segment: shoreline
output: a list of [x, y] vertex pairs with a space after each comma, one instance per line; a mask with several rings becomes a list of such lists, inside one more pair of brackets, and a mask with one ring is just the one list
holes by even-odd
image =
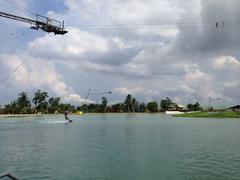
[[[72, 113], [68, 114], [71, 116], [75, 116], [92, 115], [128, 115], [126, 114], [133, 115], [137, 114], [140, 115], [138, 114], [145, 115], [154, 115], [159, 114], [164, 115], [166, 114], [161, 112], [153, 113], [141, 113], [137, 112], [133, 113], [127, 113], [123, 112], [125, 113], [86, 113], [80, 114]], [[43, 116], [47, 115], [48, 116], [52, 116], [63, 115], [63, 113], [60, 113], [56, 114], [0, 114], [0, 118], [2, 117], [6, 118], [7, 117], [31, 117], [31, 116], [35, 117], [39, 116]]]
[[[82, 114], [70, 113], [69, 116], [76, 116], [93, 115], [91, 116], [98, 115], [117, 115], [115, 116], [122, 115], [163, 115], [181, 118], [221, 118], [240, 118], [240, 114], [236, 112], [227, 112], [217, 113], [201, 112], [197, 112], [178, 114], [166, 114], [163, 112], [158, 112], [154, 113], [144, 112], [143, 113], [137, 112], [133, 112], [129, 113], [125, 112], [121, 113], [114, 113], [111, 112], [107, 113], [84, 113]], [[29, 117], [48, 116], [60, 116], [64, 114], [60, 113], [57, 113], [59, 114], [0, 114], [0, 118], [18, 118]]]
[[4, 118], [19, 117], [29, 117], [34, 116], [34, 117], [38, 116], [42, 116], [44, 114], [0, 114], [0, 118]]
[[240, 114], [238, 112], [230, 111], [228, 112], [199, 112], [193, 113], [179, 114], [173, 115], [173, 117], [186, 118], [216, 118], [221, 119], [234, 118], [238, 118], [238, 119], [240, 118]]

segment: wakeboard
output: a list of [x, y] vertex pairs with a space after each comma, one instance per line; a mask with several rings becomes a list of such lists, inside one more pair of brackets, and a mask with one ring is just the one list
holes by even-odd
[[68, 120], [68, 121], [64, 123], [67, 124], [74, 122], [73, 121], [73, 120]]

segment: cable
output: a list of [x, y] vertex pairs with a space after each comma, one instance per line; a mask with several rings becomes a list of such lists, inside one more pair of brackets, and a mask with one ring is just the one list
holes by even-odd
[[74, 27], [72, 28], [76, 28], [80, 30], [133, 30], [137, 29], [135, 30], [147, 29], [151, 28], [152, 30], [155, 29], [172, 29], [177, 27], [185, 29], [192, 29], [209, 28], [214, 28], [214, 29], [217, 27], [213, 26], [154, 26], [156, 27], [150, 26], [136, 26], [114, 27], [115, 26], [109, 27], [83, 27], [79, 26], [81, 27]]
[[95, 1], [90, 3], [77, 8], [70, 11], [69, 14], [70, 14], [79, 10], [84, 9], [86, 8], [94, 5], [101, 1], [104, 1], [102, 0], [97, 0]]
[[[19, 70], [24, 64], [27, 59], [27, 54], [24, 59], [23, 57], [23, 59], [19, 65], [11, 71], [4, 77], [1, 79], [0, 80], [0, 84], [1, 84], [5, 81], [13, 74]], [[36, 47], [36, 43], [30, 50], [31, 51]], [[12, 54], [16, 52], [17, 48], [13, 51], [14, 52], [9, 55], [10, 56], [14, 55]], [[24, 41], [22, 41], [19, 45], [23, 44]], [[27, 37], [30, 37], [31, 33], [30, 35]], [[27, 39], [26, 37], [25, 41]]]
[[[23, 40], [18, 43], [16, 47], [9, 55], [11, 56], [16, 53], [16, 51], [20, 48], [22, 44], [28, 40], [31, 36], [33, 32], [33, 30], [31, 30], [29, 34], [28, 33], [28, 37], [27, 35]], [[1, 58], [0, 60], [1, 62]]]
[[16, 2], [13, 0], [7, 0], [9, 3], [20, 9], [21, 9], [26, 12], [32, 15], [36, 15], [37, 14], [32, 11], [26, 8], [20, 4]]
[[30, 15], [31, 18], [33, 14], [35, 17], [36, 14], [24, 7], [18, 3], [12, 0], [6, 0], [8, 3], [16, 8], [27, 15], [27, 14]]
[[7, 1], [7, 3], [13, 7], [14, 7], [21, 12], [23, 12], [26, 16], [30, 17], [32, 17], [28, 15], [30, 14], [24, 10], [13, 3], [8, 0]]
[[[112, 24], [88, 25], [81, 25], [76, 27], [76, 26], [72, 28], [77, 28], [87, 30], [119, 30], [124, 29], [122, 30], [129, 29], [142, 29], [149, 28], [153, 29], [166, 28], [177, 28], [175, 27], [182, 28], [186, 28], [186, 29], [190, 28], [194, 29], [201, 28], [212, 28], [216, 29], [217, 28], [240, 27], [240, 22], [228, 21], [223, 21], [219, 22], [213, 21], [212, 22], [208, 21], [210, 22], [203, 22], [199, 23], [189, 22], [169, 23], [149, 24]], [[217, 26], [216, 24], [217, 22]]]
[[11, 4], [4, 2], [2, 3], [0, 3], [1, 6], [9, 7], [13, 8]]
[[214, 25], [214, 27], [216, 22], [223, 23], [223, 22], [229, 24], [239, 23], [240, 25], [240, 22], [234, 21], [199, 21], [198, 19], [198, 22], [173, 22], [157, 23], [149, 23], [133, 24], [88, 24], [82, 25], [80, 26], [93, 27], [100, 27], [104, 26], [105, 27], [110, 27], [108, 26], [112, 27], [125, 26], [131, 26], [129, 27], [134, 26], [171, 26], [176, 25], [176, 26], [193, 25]]

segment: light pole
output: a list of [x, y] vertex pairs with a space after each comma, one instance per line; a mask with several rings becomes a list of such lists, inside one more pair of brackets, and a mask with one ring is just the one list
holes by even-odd
[[208, 103], [209, 109], [210, 109], [214, 108], [212, 106], [212, 102], [215, 101], [220, 101], [222, 99], [220, 98], [215, 98], [209, 97], [209, 99]]
[[[93, 89], [89, 89], [87, 94], [84, 100], [84, 102], [87, 106], [86, 100], [87, 101], [90, 95], [99, 95], [112, 94], [112, 91], [106, 90], [102, 92], [95, 92], [91, 90]], [[87, 108], [86, 113], [88, 113], [88, 105]]]

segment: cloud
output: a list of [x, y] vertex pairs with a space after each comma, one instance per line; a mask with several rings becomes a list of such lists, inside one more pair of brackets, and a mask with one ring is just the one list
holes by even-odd
[[228, 56], [221, 56], [215, 59], [213, 64], [214, 66], [214, 68], [221, 70], [230, 70], [236, 73], [239, 73], [240, 63], [240, 61], [235, 58], [236, 57]]
[[158, 90], [154, 90], [138, 86], [139, 87], [126, 88], [128, 87], [118, 87], [113, 89], [113, 93], [119, 94], [124, 97], [129, 94], [130, 94], [134, 97], [138, 99], [136, 100], [145, 101], [151, 101], [155, 100], [157, 101], [160, 99], [158, 98], [160, 94]]
[[[5, 55], [0, 58], [5, 59], [2, 68], [7, 68], [9, 72], [13, 72], [3, 81], [11, 81], [11, 83], [15, 85], [15, 88], [20, 87], [24, 87], [24, 89], [35, 88], [45, 90], [49, 90], [57, 96], [61, 97], [62, 101], [64, 102], [79, 103], [83, 101], [80, 95], [76, 94], [70, 86], [69, 88], [62, 79], [61, 75], [58, 74], [53, 63], [43, 59], [35, 59], [31, 57], [26, 56], [28, 57], [12, 56]], [[18, 68], [15, 72], [14, 70]]]
[[141, 87], [135, 87], [131, 89], [129, 89], [125, 87], [119, 87], [121, 88], [116, 88], [113, 90], [114, 92], [119, 93], [125, 95], [131, 94], [136, 95], [143, 95], [141, 94], [150, 95], [159, 95], [159, 93], [160, 92], [149, 89]]
[[238, 90], [240, 86], [240, 70], [239, 72], [240, 66], [240, 61], [234, 57], [230, 56], [220, 56], [216, 58], [215, 58], [212, 65], [215, 71], [215, 79], [221, 84], [222, 88], [222, 97], [225, 97], [227, 101], [232, 102], [230, 101], [234, 101], [240, 97], [240, 93]]
[[[239, 65], [240, 53], [238, 52], [240, 40], [236, 26], [233, 22], [239, 19], [240, 15], [238, 8], [240, 4], [236, 0], [224, 1], [211, 0], [207, 1], [201, 0], [162, 0], [158, 1], [152, 0], [147, 1], [141, 0], [111, 0], [97, 3], [84, 9], [76, 9], [93, 1], [87, 0], [83, 1], [77, 0], [64, 0], [65, 11], [48, 11], [49, 16], [59, 19], [64, 19], [66, 23], [66, 28], [69, 32], [63, 36], [57, 36], [46, 34], [31, 41], [25, 52], [29, 52], [30, 63], [34, 62], [31, 67], [28, 62], [25, 70], [21, 68], [21, 74], [16, 81], [26, 84], [33, 81], [28, 77], [30, 72], [32, 78], [42, 73], [49, 74], [49, 78], [45, 77], [37, 83], [32, 85], [51, 88], [52, 83], [56, 84], [54, 92], [61, 92], [64, 97], [68, 94], [75, 94], [81, 90], [99, 86], [103, 89], [114, 89], [115, 93], [112, 97], [114, 101], [120, 97], [117, 93], [124, 95], [130, 93], [135, 94], [144, 100], [163, 98], [167, 96], [181, 103], [196, 102], [206, 103], [209, 96], [222, 98], [229, 104], [238, 104], [239, 74]], [[45, 70], [39, 70], [43, 62], [49, 67]], [[77, 99], [81, 101], [78, 96], [70, 96], [65, 99]], [[73, 79], [74, 83], [68, 82], [68, 86], [64, 79]], [[37, 48], [32, 52], [31, 48], [37, 44]], [[219, 29], [214, 25], [219, 21]], [[35, 64], [33, 70], [29, 69]], [[0, 75], [5, 73], [1, 71]], [[73, 73], [75, 78], [71, 77]]]
[[36, 45], [36, 43], [38, 48], [34, 51], [33, 50], [32, 55], [36, 55], [38, 57], [47, 57], [53, 59], [79, 59], [83, 57], [91, 55], [91, 52], [95, 52], [94, 53], [99, 55], [107, 51], [108, 50], [107, 43], [105, 39], [95, 35], [77, 29], [71, 28], [73, 29], [68, 29], [69, 33], [64, 36], [61, 37], [53, 35], [45, 35], [44, 37], [40, 37], [36, 39], [30, 44], [30, 48]]

